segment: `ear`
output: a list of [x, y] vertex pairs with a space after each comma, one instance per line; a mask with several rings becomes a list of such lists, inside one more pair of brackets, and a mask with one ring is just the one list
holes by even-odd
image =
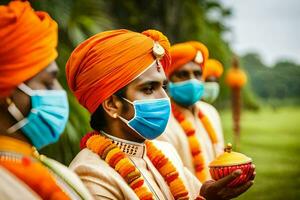
[[118, 97], [114, 95], [110, 96], [110, 97], [103, 101], [102, 106], [105, 112], [112, 118], [116, 118], [121, 114], [122, 106], [123, 106], [122, 103]]

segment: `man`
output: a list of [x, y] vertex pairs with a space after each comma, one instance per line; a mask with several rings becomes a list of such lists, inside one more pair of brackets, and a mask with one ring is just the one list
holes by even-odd
[[0, 6], [0, 95], [0, 193], [1, 199], [92, 199], [92, 197], [76, 175], [65, 167], [57, 162], [37, 153], [35, 148], [39, 149], [58, 140], [65, 127], [68, 117], [68, 103], [66, 93], [59, 84], [57, 78], [58, 69], [55, 60], [57, 56], [57, 24], [47, 13], [39, 11], [35, 12], [28, 2], [14, 1], [5, 6]]
[[100, 33], [81, 43], [72, 53], [67, 63], [66, 70], [66, 75], [69, 87], [79, 101], [91, 114], [91, 127], [95, 130], [83, 138], [81, 144], [82, 149], [69, 166], [81, 177], [84, 183], [96, 199], [128, 199], [132, 200], [143, 199], [204, 199], [199, 195], [201, 187], [201, 195], [208, 199], [229, 199], [242, 193], [249, 188], [252, 182], [247, 183], [239, 188], [227, 188], [226, 185], [238, 176], [240, 171], [234, 173], [217, 182], [211, 181], [201, 184], [183, 165], [175, 150], [167, 143], [153, 140], [163, 132], [167, 124], [170, 112], [170, 104], [169, 99], [164, 89], [166, 85], [166, 78], [164, 70], [168, 71], [170, 63], [169, 48], [169, 42], [163, 34], [154, 30], [150, 30], [139, 33], [126, 30], [116, 30]]
[[202, 99], [204, 101], [210, 104], [214, 102], [217, 98], [219, 94], [220, 90], [219, 80], [223, 73], [223, 65], [218, 60], [212, 59], [208, 59], [205, 65], [204, 71], [203, 73], [203, 77], [205, 81], [204, 86], [204, 93]]
[[213, 128], [214, 128], [217, 135], [217, 136], [221, 142], [220, 143], [219, 149], [223, 148], [223, 144], [224, 138], [220, 116], [218, 112], [213, 105], [211, 105], [217, 98], [219, 95], [220, 89], [219, 80], [223, 73], [223, 67], [222, 63], [217, 60], [213, 59], [208, 59], [206, 63], [205, 64], [203, 75], [203, 79], [205, 80], [204, 85], [204, 91], [202, 99], [204, 101], [200, 101], [196, 103], [208, 118], [209, 120], [213, 122]]
[[218, 115], [213, 114], [216, 112], [209, 104], [203, 102], [199, 102], [205, 90], [203, 79], [203, 72], [205, 64], [208, 59], [208, 49], [201, 43], [193, 41], [194, 42], [188, 42], [176, 44], [171, 47], [172, 64], [167, 74], [169, 81], [169, 95], [172, 101], [172, 109], [173, 113], [170, 119], [169, 124], [165, 132], [159, 139], [171, 143], [178, 152], [185, 166], [202, 182], [210, 179], [208, 164], [219, 154], [223, 152], [224, 144], [222, 130], [218, 124], [219, 120]]

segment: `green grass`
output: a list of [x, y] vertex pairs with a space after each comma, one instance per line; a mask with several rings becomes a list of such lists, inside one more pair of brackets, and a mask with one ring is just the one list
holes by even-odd
[[[256, 167], [257, 174], [255, 179], [255, 183], [249, 191], [238, 198], [240, 200], [282, 200], [299, 200], [300, 198], [300, 107], [288, 107], [284, 108], [280, 108], [275, 111], [269, 108], [264, 108], [258, 113], [246, 111], [242, 113], [241, 126], [242, 126], [240, 151], [252, 158]], [[230, 111], [222, 111], [221, 114], [226, 142], [232, 142], [232, 123]]]

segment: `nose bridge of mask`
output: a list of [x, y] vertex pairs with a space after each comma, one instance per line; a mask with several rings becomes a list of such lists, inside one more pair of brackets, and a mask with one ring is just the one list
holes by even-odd
[[197, 79], [194, 78], [180, 82], [173, 83], [171, 84], [181, 85], [185, 85], [189, 83], [200, 83], [198, 82], [202, 83], [203, 82]]
[[193, 78], [194, 79], [189, 80], [194, 83], [198, 83], [203, 84], [203, 81]]

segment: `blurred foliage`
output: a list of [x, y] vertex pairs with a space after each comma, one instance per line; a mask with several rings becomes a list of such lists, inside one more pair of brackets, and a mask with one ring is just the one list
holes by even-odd
[[249, 75], [250, 83], [254, 93], [263, 101], [267, 101], [275, 106], [279, 106], [274, 102], [279, 102], [275, 100], [280, 100], [280, 102], [286, 102], [282, 100], [287, 100], [287, 102], [298, 104], [300, 99], [300, 66], [290, 61], [283, 60], [278, 62], [272, 66], [268, 66], [264, 64], [261, 60], [260, 56], [254, 53], [250, 53], [243, 56], [241, 60], [243, 65], [246, 69]]

